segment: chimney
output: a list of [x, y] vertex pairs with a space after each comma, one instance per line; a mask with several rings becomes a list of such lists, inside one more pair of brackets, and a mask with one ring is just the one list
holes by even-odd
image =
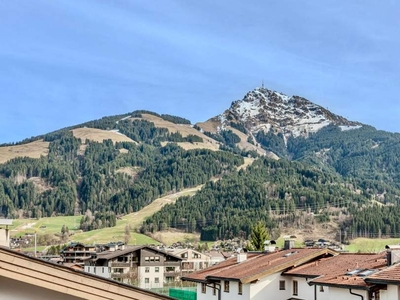
[[284, 239], [284, 250], [289, 250], [293, 248], [294, 248], [295, 244], [295, 239], [298, 238], [294, 235], [287, 235], [283, 237]]
[[387, 251], [386, 257], [387, 261], [387, 266], [390, 266], [400, 261], [400, 245], [386, 245], [385, 247]]
[[9, 226], [12, 226], [13, 219], [0, 219], [0, 246], [10, 248], [10, 231]]
[[392, 259], [391, 255], [391, 251], [387, 251], [386, 257], [387, 261], [387, 266], [391, 266], [392, 265], [392, 261], [391, 257]]
[[276, 249], [276, 242], [273, 240], [268, 240], [264, 242], [264, 252], [274, 252]]
[[245, 252], [243, 253], [238, 253], [237, 256], [237, 263], [240, 263], [247, 260], [247, 253]]
[[284, 243], [284, 250], [289, 250], [293, 248], [294, 248], [294, 240], [285, 240]]

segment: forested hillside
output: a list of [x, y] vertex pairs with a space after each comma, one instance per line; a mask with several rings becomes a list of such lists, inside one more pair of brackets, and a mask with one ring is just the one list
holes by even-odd
[[369, 126], [364, 126], [357, 129], [347, 130], [343, 131], [337, 126], [330, 125], [307, 138], [301, 137], [293, 138], [289, 138], [286, 147], [281, 135], [277, 135], [271, 138], [267, 135], [263, 134], [263, 138], [258, 141], [268, 150], [275, 151], [285, 157], [293, 161], [305, 162], [313, 165], [321, 169], [337, 173], [349, 179], [356, 181], [359, 186], [370, 194], [383, 194], [383, 203], [397, 203], [397, 192], [400, 187], [400, 159], [398, 155], [400, 152], [400, 134], [391, 133], [383, 131], [379, 131]]
[[[123, 115], [106, 117], [24, 140], [16, 145], [41, 140], [49, 142], [48, 154], [39, 158], [17, 157], [0, 165], [0, 213], [2, 217], [40, 217], [56, 215], [82, 215], [91, 216], [82, 221], [82, 228], [88, 230], [113, 225], [117, 216], [137, 211], [157, 198], [186, 188], [205, 184], [204, 188], [193, 197], [178, 200], [175, 205], [169, 205], [147, 220], [141, 228], [142, 232], [153, 232], [171, 227], [190, 232], [199, 232], [204, 240], [248, 235], [251, 225], [260, 220], [265, 221], [273, 232], [281, 225], [302, 227], [306, 219], [310, 222], [338, 221], [343, 233], [343, 239], [360, 236], [400, 236], [398, 197], [400, 193], [400, 163], [397, 153], [400, 153], [400, 135], [376, 130], [368, 126], [357, 126], [348, 131], [336, 125], [330, 125], [306, 136], [288, 137], [282, 133], [260, 130], [252, 132], [247, 123], [229, 122], [230, 128], [220, 128], [214, 132], [204, 130], [184, 118], [145, 111], [137, 111]], [[91, 128], [124, 135], [128, 141], [113, 141], [109, 139], [99, 142], [89, 139], [83, 140], [74, 136], [72, 129]], [[254, 151], [244, 151], [238, 146], [241, 141], [239, 134], [244, 133], [250, 143], [258, 143], [261, 147], [278, 155], [281, 160], [272, 160], [258, 154]], [[243, 156], [257, 158], [252, 165], [238, 171], [238, 166], [243, 165]], [[214, 151], [202, 148], [203, 138], [216, 147]], [[181, 142], [190, 143], [194, 149], [185, 150], [176, 144]], [[164, 121], [157, 125], [144, 115]]]
[[[152, 123], [141, 120], [132, 120], [122, 119], [126, 116], [116, 116], [90, 122], [24, 141], [26, 143], [40, 138], [50, 142], [48, 156], [38, 159], [26, 158], [16, 158], [0, 165], [0, 213], [6, 217], [39, 217], [55, 215], [63, 215], [82, 214], [89, 210], [105, 216], [111, 214], [125, 214], [138, 210], [159, 196], [185, 188], [203, 184], [215, 176], [221, 176], [236, 169], [243, 161], [242, 157], [229, 152], [198, 149], [187, 151], [173, 144], [168, 144], [164, 147], [159, 146], [161, 141], [175, 141], [185, 139], [177, 134], [170, 134], [167, 129], [157, 128]], [[100, 129], [117, 129], [138, 143], [124, 142], [113, 143], [110, 139], [100, 143], [88, 140], [82, 141], [74, 137], [70, 129], [88, 126]], [[169, 121], [188, 122], [181, 118], [165, 115]], [[137, 117], [140, 112], [132, 114]], [[37, 185], [37, 177], [41, 185]], [[127, 169], [131, 172], [121, 171]]]
[[369, 195], [355, 192], [360, 188], [353, 183], [344, 181], [340, 176], [320, 171], [311, 166], [285, 160], [276, 161], [266, 158], [260, 158], [245, 170], [230, 174], [216, 182], [210, 182], [198, 193], [190, 199], [184, 197], [178, 200], [175, 205], [168, 205], [146, 221], [142, 228], [143, 232], [158, 230], [168, 227], [173, 227], [189, 231], [189, 232], [200, 231], [203, 240], [227, 239], [240, 235], [247, 236], [256, 219], [264, 221], [271, 230], [277, 227], [277, 223], [283, 221], [295, 224], [299, 218], [298, 211], [316, 215], [316, 221], [327, 221], [323, 213], [329, 207], [341, 208], [346, 210], [354, 205], [364, 205], [369, 203]]

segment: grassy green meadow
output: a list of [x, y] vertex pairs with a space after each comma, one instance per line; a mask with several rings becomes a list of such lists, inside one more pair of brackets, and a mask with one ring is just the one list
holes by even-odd
[[[128, 224], [131, 228], [130, 235], [129, 244], [137, 245], [148, 244], [159, 244], [160, 242], [148, 236], [135, 232], [145, 220], [159, 210], [166, 204], [175, 203], [176, 199], [182, 196], [189, 196], [194, 194], [203, 186], [201, 185], [194, 188], [186, 189], [174, 194], [168, 195], [157, 199], [140, 211], [123, 216], [120, 220], [119, 218], [115, 227], [99, 229], [86, 232], [79, 230], [80, 221], [83, 216], [65, 216], [49, 217], [37, 219], [16, 219], [13, 223], [12, 236], [18, 236], [27, 233], [35, 233], [39, 235], [61, 233], [61, 229], [63, 225], [67, 226], [71, 234], [68, 240], [90, 244], [99, 243], [105, 243], [113, 241], [124, 241], [125, 232], [125, 228]], [[180, 237], [178, 234], [176, 238]]]

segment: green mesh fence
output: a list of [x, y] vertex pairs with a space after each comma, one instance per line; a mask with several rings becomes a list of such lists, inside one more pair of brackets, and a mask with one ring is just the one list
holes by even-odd
[[169, 296], [176, 299], [181, 300], [197, 300], [197, 295], [196, 291], [190, 290], [179, 289], [175, 289], [171, 288], [169, 291]]

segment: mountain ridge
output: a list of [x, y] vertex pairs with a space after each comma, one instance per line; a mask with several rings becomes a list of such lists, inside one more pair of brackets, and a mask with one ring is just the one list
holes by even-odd
[[[377, 201], [385, 208], [398, 205], [400, 190], [400, 157], [400, 135], [378, 130], [370, 126], [345, 119], [299, 96], [289, 96], [263, 88], [258, 88], [247, 93], [242, 100], [234, 101], [228, 109], [207, 121], [194, 124], [182, 117], [139, 111], [86, 122], [25, 140], [13, 146], [17, 157], [21, 147], [38, 140], [48, 143], [43, 156], [34, 158], [15, 157], [0, 165], [0, 215], [7, 217], [35, 217], [55, 215], [86, 214], [82, 225], [85, 230], [115, 225], [115, 216], [137, 211], [160, 196], [206, 183], [204, 191], [186, 203], [193, 204], [202, 209], [187, 207], [179, 199], [174, 206], [163, 209], [144, 225], [142, 230], [152, 232], [170, 227], [200, 232], [205, 237], [222, 238], [249, 231], [252, 220], [263, 219], [270, 227], [279, 226], [280, 218], [285, 224], [294, 223], [308, 218], [312, 211], [320, 222], [334, 218], [343, 231], [353, 235], [367, 235], [378, 230], [387, 235], [397, 232], [393, 220], [400, 219], [400, 211], [393, 210], [394, 215], [383, 223], [379, 221], [366, 221], [368, 210], [360, 208], [372, 206]], [[245, 157], [253, 157], [256, 161], [246, 169], [236, 170]], [[31, 178], [50, 188], [39, 190]], [[86, 133], [79, 136], [75, 134], [80, 127]], [[205, 146], [206, 142], [214, 147], [208, 150]], [[212, 183], [212, 178], [222, 178], [216, 183]], [[113, 140], [107, 133], [121, 138]], [[339, 211], [345, 217], [338, 218]], [[122, 172], [129, 169], [136, 172]]]
[[246, 128], [252, 132], [256, 132], [263, 129], [266, 132], [283, 133], [286, 138], [290, 135], [295, 137], [302, 136], [308, 136], [308, 134], [317, 132], [320, 129], [331, 124], [342, 126], [349, 128], [353, 127], [358, 128], [364, 124], [354, 121], [350, 121], [343, 117], [333, 113], [326, 109], [302, 97], [294, 95], [290, 97], [282, 93], [261, 87], [248, 92], [241, 100], [233, 101], [229, 109], [212, 119], [219, 119], [222, 128], [232, 121], [244, 123]]

